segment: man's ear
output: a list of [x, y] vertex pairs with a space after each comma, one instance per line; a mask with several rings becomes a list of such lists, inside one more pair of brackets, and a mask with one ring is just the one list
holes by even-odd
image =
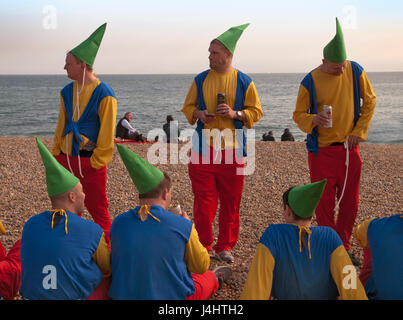
[[70, 190], [67, 195], [68, 200], [73, 203], [76, 201], [76, 195], [73, 190]]

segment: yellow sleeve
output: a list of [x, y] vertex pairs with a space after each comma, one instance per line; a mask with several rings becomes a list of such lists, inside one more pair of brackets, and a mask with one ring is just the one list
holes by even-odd
[[96, 251], [93, 255], [93, 259], [94, 261], [100, 269], [104, 276], [110, 275], [111, 271], [111, 255], [106, 242], [105, 238], [104, 233], [103, 233], [98, 245], [98, 247]]
[[259, 97], [254, 83], [252, 81], [245, 94], [244, 111], [246, 119], [243, 124], [249, 129], [262, 118], [263, 114], [263, 113]]
[[359, 278], [348, 254], [343, 245], [341, 245], [335, 249], [331, 255], [330, 260], [330, 269], [332, 277], [335, 282], [339, 292], [340, 298], [343, 300], [368, 300], [363, 286]]
[[117, 107], [117, 100], [113, 97], [109, 96], [104, 98], [101, 102], [98, 110], [98, 114], [100, 119], [100, 129], [98, 134], [98, 138], [96, 143], [96, 147], [90, 159], [91, 165], [94, 169], [99, 169], [107, 165], [110, 161], [112, 159], [114, 147], [114, 133], [116, 121]]
[[376, 96], [364, 69], [360, 77], [360, 86], [361, 90], [360, 94], [363, 101], [360, 111], [360, 116], [351, 134], [351, 135], [360, 137], [360, 141], [365, 141], [367, 138], [371, 119], [374, 113], [375, 108], [376, 104]]
[[191, 234], [188, 241], [186, 245], [185, 254], [185, 261], [188, 269], [190, 273], [202, 274], [207, 271], [210, 265], [210, 257], [208, 252], [206, 248], [200, 243], [197, 231], [193, 223]]
[[316, 115], [309, 114], [310, 104], [310, 95], [308, 90], [304, 86], [300, 85], [295, 110], [293, 114], [293, 119], [294, 121], [302, 131], [308, 134], [311, 134], [314, 127], [313, 120]]
[[374, 218], [370, 218], [372, 219], [367, 220], [360, 224], [356, 227], [355, 228], [353, 233], [355, 238], [359, 244], [362, 248], [368, 248], [369, 246], [367, 237], [368, 227]]
[[184, 105], [181, 111], [183, 112], [187, 119], [189, 123], [189, 124], [193, 125], [196, 123], [196, 119], [193, 116], [194, 111], [198, 109], [197, 96], [197, 87], [195, 81], [193, 80], [192, 84], [189, 90], [185, 100]]
[[52, 154], [56, 156], [60, 154], [61, 150], [61, 138], [63, 135], [65, 129], [66, 119], [66, 113], [62, 96], [60, 94], [60, 108], [58, 117], [58, 121], [56, 127], [54, 137]]
[[273, 273], [275, 262], [273, 257], [270, 251], [267, 247], [260, 243], [259, 243], [256, 250], [254, 258], [252, 262], [244, 288], [242, 293], [240, 297], [241, 300], [267, 300], [270, 298], [272, 286], [273, 278]]

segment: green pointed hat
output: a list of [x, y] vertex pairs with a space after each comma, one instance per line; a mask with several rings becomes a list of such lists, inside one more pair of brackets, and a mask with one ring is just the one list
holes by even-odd
[[215, 39], [219, 41], [233, 54], [234, 54], [236, 44], [243, 32], [249, 25], [251, 23], [249, 23], [242, 25], [233, 27], [228, 30]]
[[336, 17], [336, 34], [332, 40], [327, 44], [323, 51], [323, 54], [324, 58], [332, 62], [336, 63], [340, 63], [345, 61], [347, 56], [346, 51], [343, 33], [338, 19]]
[[122, 158], [124, 164], [128, 171], [131, 178], [140, 194], [144, 194], [156, 188], [163, 179], [164, 175], [161, 171], [152, 165], [147, 161], [143, 159], [130, 150], [124, 147], [117, 143], [117, 148], [121, 158]]
[[61, 165], [48, 150], [40, 140], [37, 137], [36, 140], [43, 163], [45, 167], [46, 173], [46, 180], [48, 193], [49, 197], [52, 197], [61, 194], [70, 190], [74, 188], [80, 180], [76, 177]]
[[95, 59], [106, 28], [107, 23], [105, 23], [96, 30], [84, 41], [76, 47], [70, 51], [73, 55], [90, 66], [93, 66]]
[[302, 218], [306, 219], [312, 217], [318, 204], [320, 200], [326, 184], [326, 179], [313, 183], [295, 187], [290, 190], [288, 197], [288, 202], [289, 206], [296, 215]]

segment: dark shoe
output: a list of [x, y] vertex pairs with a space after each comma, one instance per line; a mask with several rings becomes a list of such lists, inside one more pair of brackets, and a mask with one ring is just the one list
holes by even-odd
[[234, 262], [234, 258], [230, 251], [222, 251], [218, 253], [216, 253], [216, 255], [220, 261], [221, 261], [232, 264]]
[[362, 263], [361, 262], [353, 253], [348, 252], [348, 254], [354, 266], [359, 267], [360, 267]]
[[231, 277], [232, 275], [232, 271], [231, 267], [227, 266], [218, 266], [212, 271], [215, 275], [219, 284], [219, 289], [221, 289], [223, 283], [228, 281]]

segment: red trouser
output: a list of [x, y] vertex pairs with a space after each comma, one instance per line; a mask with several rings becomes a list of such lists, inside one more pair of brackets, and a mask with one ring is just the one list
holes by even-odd
[[370, 248], [368, 247], [369, 248], [364, 248], [363, 251], [364, 256], [360, 274], [359, 273], [359, 278], [364, 287], [371, 273], [372, 260], [372, 256]]
[[331, 146], [319, 148], [318, 155], [308, 152], [308, 161], [310, 170], [311, 182], [319, 181], [325, 178], [327, 179], [326, 186], [321, 199], [316, 209], [316, 219], [319, 226], [327, 226], [332, 228], [338, 233], [347, 251], [350, 249], [350, 241], [358, 209], [359, 200], [360, 180], [362, 163], [358, 145], [349, 151], [349, 158], [348, 175], [344, 194], [340, 204], [338, 215], [336, 221], [334, 212], [336, 197], [339, 199], [343, 189], [346, 171], [346, 149], [342, 146]]
[[0, 242], [0, 295], [3, 299], [7, 300], [11, 300], [17, 295], [20, 285], [21, 264], [20, 261], [20, 240], [18, 240], [13, 246], [10, 250], [7, 255], [4, 248]]
[[[81, 165], [81, 171], [84, 177], [85, 178], [80, 177], [78, 162], [78, 157], [73, 157], [69, 156], [70, 165], [75, 176], [80, 179], [85, 195], [85, 205], [88, 211], [91, 215], [95, 223], [97, 223], [103, 230], [105, 234], [105, 240], [109, 245], [109, 230], [111, 225], [111, 221], [108, 209], [108, 202], [106, 190], [107, 176], [107, 171], [106, 166], [99, 169], [94, 169], [90, 163], [90, 158], [86, 157], [80, 157]], [[54, 158], [69, 171], [66, 155], [62, 154]]]
[[202, 274], [192, 274], [192, 278], [194, 282], [195, 287], [195, 291], [193, 295], [187, 297], [186, 300], [208, 300], [217, 290], [219, 286], [217, 279], [215, 275], [212, 271], [209, 270]]
[[[193, 214], [195, 226], [199, 236], [200, 241], [206, 248], [209, 252], [214, 239], [212, 225], [217, 212], [218, 200], [220, 200], [219, 221], [219, 230], [218, 239], [214, 249], [217, 253], [226, 250], [230, 251], [236, 244], [239, 236], [239, 213], [244, 179], [243, 172], [244, 164], [242, 158], [235, 159], [234, 149], [226, 152], [221, 150], [221, 161], [218, 163], [213, 163], [214, 159], [214, 152], [210, 147], [210, 153], [208, 158], [203, 159], [196, 153], [192, 150], [191, 159], [188, 168], [194, 196], [194, 210]], [[226, 156], [229, 159], [234, 159], [231, 163], [225, 163]]]

